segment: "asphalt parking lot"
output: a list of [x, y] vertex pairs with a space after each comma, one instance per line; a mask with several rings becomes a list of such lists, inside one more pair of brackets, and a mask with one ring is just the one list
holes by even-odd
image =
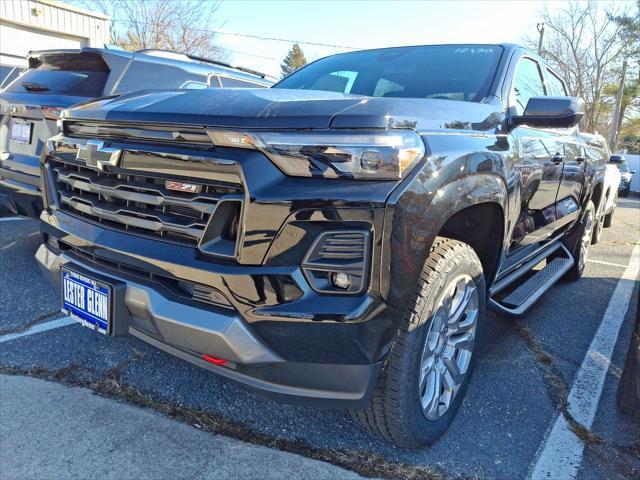
[[[640, 478], [640, 426], [618, 413], [615, 404], [615, 393], [638, 307], [637, 272], [632, 272], [629, 302], [616, 291], [640, 246], [640, 198], [620, 199], [613, 227], [604, 230], [602, 242], [591, 248], [585, 276], [577, 283], [559, 282], [523, 319], [515, 320], [489, 315], [484, 344], [464, 404], [446, 435], [433, 447], [416, 451], [402, 451], [362, 430], [346, 412], [287, 405], [185, 363], [132, 338], [107, 338], [74, 323], [31, 334], [29, 329], [61, 318], [58, 294], [39, 272], [33, 257], [39, 243], [38, 224], [32, 220], [1, 220], [0, 228], [0, 373], [41, 377], [65, 384], [86, 386], [101, 394], [156, 410], [209, 431], [335, 463], [362, 474], [396, 478], [465, 477], [507, 479], [524, 478], [531, 474], [547, 447], [558, 415], [568, 415], [566, 402], [595, 334], [607, 316], [624, 315], [592, 425], [574, 425], [586, 449], [576, 476], [582, 479]], [[601, 392], [593, 391], [590, 396], [597, 399]]]

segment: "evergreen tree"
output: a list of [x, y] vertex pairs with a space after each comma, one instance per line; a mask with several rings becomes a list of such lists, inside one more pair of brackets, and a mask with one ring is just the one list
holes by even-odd
[[295, 42], [284, 59], [281, 67], [282, 77], [286, 76], [298, 69], [307, 64], [307, 61], [301, 47]]

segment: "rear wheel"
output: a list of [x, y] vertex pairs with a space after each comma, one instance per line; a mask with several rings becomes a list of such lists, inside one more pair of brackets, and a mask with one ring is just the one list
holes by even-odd
[[604, 213], [606, 200], [606, 195], [604, 200], [600, 202], [601, 204], [598, 210], [596, 217], [595, 222], [592, 233], [591, 244], [594, 245], [600, 242], [604, 225], [604, 217], [605, 217]]
[[614, 216], [615, 212], [615, 207], [613, 207], [611, 211], [612, 212], [610, 212], [604, 216], [603, 227], [608, 228], [612, 226]]
[[486, 289], [481, 263], [471, 247], [461, 242], [444, 238], [437, 238], [426, 261], [410, 305], [401, 322], [400, 327], [368, 407], [363, 410], [351, 411], [354, 418], [370, 431], [404, 448], [416, 448], [433, 442], [441, 436], [452, 421], [461, 403], [473, 370], [477, 340], [484, 318], [486, 299]]
[[572, 235], [574, 243], [571, 253], [575, 261], [573, 267], [567, 272], [566, 279], [573, 281], [577, 280], [583, 275], [587, 259], [589, 246], [591, 245], [593, 234], [593, 230], [595, 226], [595, 208], [593, 202], [589, 201], [584, 210], [580, 222], [576, 227]]
[[591, 244], [594, 245], [598, 244], [601, 240], [602, 232], [604, 228], [604, 216], [596, 220], [593, 231], [592, 235]]

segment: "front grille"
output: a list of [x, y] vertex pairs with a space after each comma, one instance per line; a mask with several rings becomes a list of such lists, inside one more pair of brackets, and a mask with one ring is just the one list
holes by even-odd
[[190, 245], [197, 245], [222, 195], [242, 193], [239, 188], [205, 183], [199, 183], [177, 176], [170, 179], [199, 185], [200, 193], [187, 193], [165, 189], [165, 178], [151, 175], [147, 172], [113, 168], [108, 171], [101, 171], [78, 161], [70, 155], [50, 156], [48, 160], [56, 187], [58, 200], [62, 211], [86, 218], [109, 227]]

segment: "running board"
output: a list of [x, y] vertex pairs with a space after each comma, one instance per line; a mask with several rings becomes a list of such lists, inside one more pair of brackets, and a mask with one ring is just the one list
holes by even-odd
[[[496, 312], [512, 316], [521, 316], [547, 291], [571, 269], [574, 264], [574, 260], [571, 254], [563, 244], [559, 242], [557, 244], [541, 253], [525, 263], [516, 271], [497, 281], [491, 289], [491, 297], [489, 301], [489, 307]], [[538, 264], [556, 252], [560, 255], [549, 261], [545, 267], [534, 274], [515, 289], [499, 300], [494, 297], [512, 285]]]

